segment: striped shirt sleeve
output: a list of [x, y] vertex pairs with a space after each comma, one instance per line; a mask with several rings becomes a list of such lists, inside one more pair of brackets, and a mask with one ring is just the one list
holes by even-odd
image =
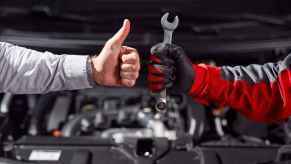
[[17, 46], [4, 42], [0, 42], [0, 92], [8, 92], [16, 94], [28, 94], [43, 93], [55, 91], [66, 90], [73, 90], [78, 89], [91, 88], [90, 82], [90, 73], [88, 73], [88, 56], [74, 55], [58, 55], [48, 52], [42, 52], [36, 51], [22, 47]]

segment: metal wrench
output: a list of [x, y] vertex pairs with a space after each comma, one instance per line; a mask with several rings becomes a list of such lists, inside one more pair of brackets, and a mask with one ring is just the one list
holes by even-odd
[[[164, 37], [163, 44], [170, 44], [172, 43], [172, 39], [174, 30], [178, 27], [179, 23], [179, 19], [178, 16], [175, 17], [173, 22], [170, 22], [168, 21], [169, 13], [166, 13], [162, 16], [161, 20], [161, 24], [163, 28], [164, 32]], [[165, 88], [164, 90], [159, 93], [158, 99], [156, 104], [155, 107], [157, 111], [164, 111], [166, 108], [167, 99], [166, 101], [167, 96], [167, 93]]]

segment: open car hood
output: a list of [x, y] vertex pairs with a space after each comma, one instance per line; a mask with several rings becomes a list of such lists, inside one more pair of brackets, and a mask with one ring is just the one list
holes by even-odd
[[255, 1], [249, 0], [242, 1], [236, 0], [223, 0], [219, 1], [207, 0], [159, 0], [146, 0], [142, 1], [126, 0], [102, 0], [98, 1], [92, 0], [75, 1], [69, 0], [48, 0], [12, 1], [4, 0], [0, 2], [0, 38], [1, 40], [41, 50], [50, 50], [61, 53], [92, 53], [101, 48], [105, 42], [121, 25], [122, 19], [129, 18], [132, 22], [132, 30], [130, 36], [127, 41], [127, 44], [138, 48], [144, 54], [148, 54], [151, 46], [161, 41], [163, 33], [160, 24], [160, 17], [164, 12], [169, 11], [179, 15], [181, 21], [179, 27], [175, 33], [175, 37], [174, 42], [185, 47], [189, 54], [196, 54], [191, 58], [228, 58], [228, 54], [245, 53], [283, 49], [285, 52], [289, 50], [291, 43], [290, 17], [288, 11], [291, 6], [289, 0], [259, 0]]

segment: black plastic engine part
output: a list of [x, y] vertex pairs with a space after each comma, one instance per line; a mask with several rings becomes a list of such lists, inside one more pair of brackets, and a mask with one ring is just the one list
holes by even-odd
[[[146, 139], [127, 139], [126, 144], [115, 144], [111, 139], [97, 139], [94, 137], [80, 137], [64, 138], [42, 137], [25, 137], [15, 143], [13, 153], [15, 158], [21, 161], [29, 161], [36, 162], [39, 164], [48, 164], [46, 163], [55, 164], [74, 164], [79, 160], [83, 164], [92, 164], [96, 163], [103, 164], [111, 164], [116, 163], [125, 164], [153, 164], [157, 162], [163, 164], [163, 163], [172, 164], [176, 163], [179, 159], [188, 164], [200, 164], [201, 154], [191, 150], [187, 151], [176, 150], [175, 148], [170, 147], [170, 143], [166, 138]], [[76, 159], [78, 155], [80, 158]], [[144, 145], [148, 145], [145, 148]]]

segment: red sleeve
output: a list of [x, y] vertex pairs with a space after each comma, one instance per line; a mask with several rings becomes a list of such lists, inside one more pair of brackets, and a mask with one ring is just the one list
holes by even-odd
[[191, 89], [190, 94], [194, 99], [204, 104], [215, 104], [219, 106], [230, 106], [250, 119], [261, 122], [271, 122], [286, 119], [291, 115], [291, 106], [289, 98], [291, 93], [291, 73], [290, 68], [291, 64], [291, 54], [283, 60], [277, 63], [269, 63], [262, 65], [250, 65], [245, 67], [241, 66], [233, 67], [215, 67], [201, 64], [199, 65], [193, 65], [193, 70], [195, 73], [195, 78]]

